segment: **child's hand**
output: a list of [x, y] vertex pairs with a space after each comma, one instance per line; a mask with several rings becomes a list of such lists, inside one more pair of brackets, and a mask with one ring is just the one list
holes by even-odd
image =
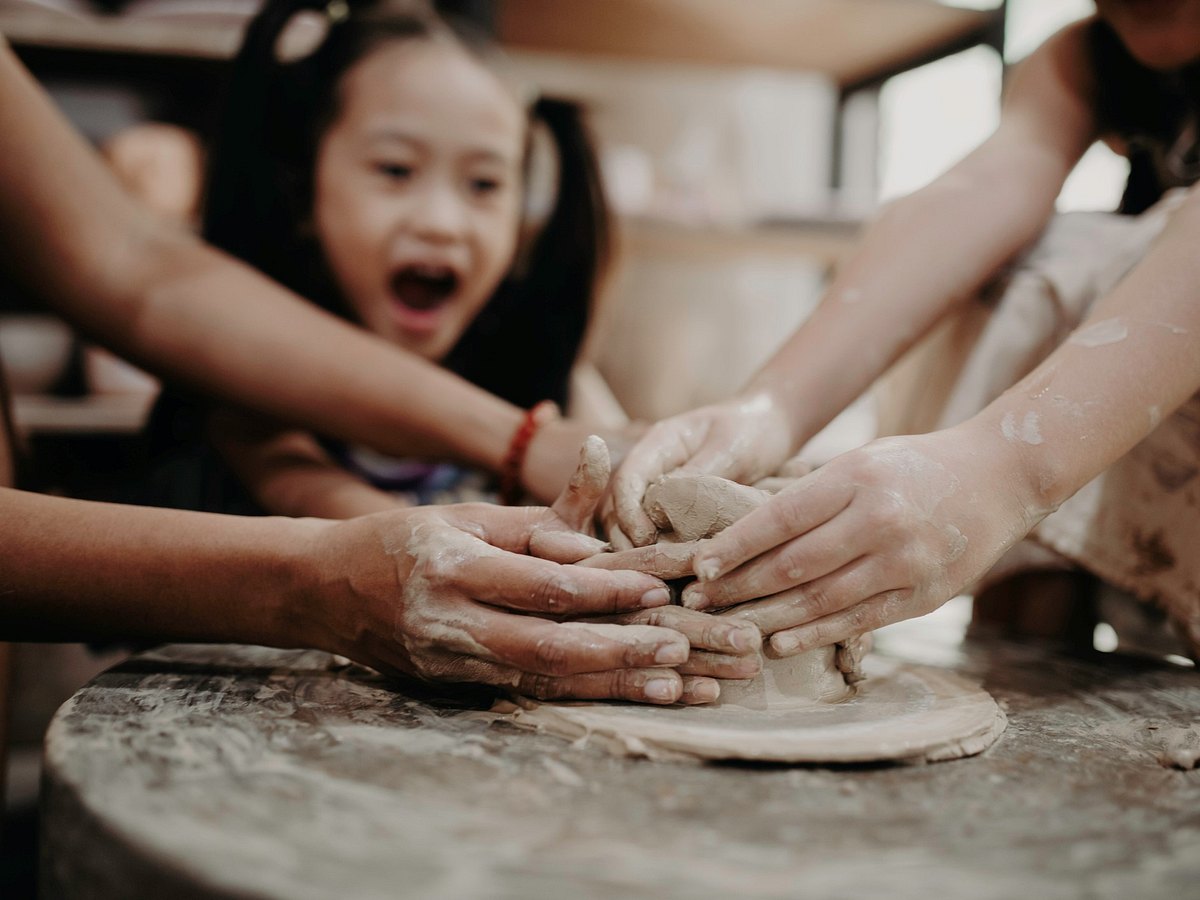
[[766, 395], [762, 394], [702, 408], [667, 419], [653, 426], [629, 452], [613, 478], [611, 498], [602, 510], [606, 532], [616, 546], [625, 546], [626, 540], [636, 546], [647, 546], [657, 538], [657, 530], [641, 507], [646, 488], [658, 478], [672, 472], [716, 475], [745, 483], [751, 483], [775, 471], [791, 454], [793, 438], [786, 416]]
[[684, 698], [684, 681], [673, 667], [686, 664], [691, 656], [688, 639], [679, 631], [647, 624], [562, 623], [551, 618], [613, 615], [668, 605], [670, 594], [661, 580], [641, 573], [576, 567], [526, 555], [537, 531], [545, 522], [546, 510], [473, 504], [386, 512], [343, 522], [312, 521], [316, 536], [306, 555], [316, 567], [315, 578], [301, 588], [301, 602], [290, 607], [297, 645], [317, 646], [342, 654], [387, 673], [401, 673], [432, 681], [469, 682], [508, 686], [521, 693], [541, 698], [620, 699], [670, 704]]
[[1033, 495], [1025, 486], [1020, 460], [1008, 444], [968, 425], [927, 435], [880, 440], [842, 455], [785, 490], [708, 542], [695, 558], [695, 571], [701, 580], [684, 590], [683, 605], [699, 610], [738, 606], [729, 616], [759, 625], [777, 653], [792, 654], [852, 638], [890, 623], [932, 611], [984, 573], [1045, 514], [1020, 498]]

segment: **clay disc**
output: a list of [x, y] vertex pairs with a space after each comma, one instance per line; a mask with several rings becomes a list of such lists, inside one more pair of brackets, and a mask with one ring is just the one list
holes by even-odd
[[805, 699], [775, 703], [770, 710], [755, 710], [737, 706], [657, 707], [622, 702], [550, 703], [526, 701], [510, 711], [513, 723], [570, 738], [593, 741], [616, 753], [661, 758], [695, 757], [714, 760], [746, 760], [791, 763], [931, 762], [974, 755], [989, 747], [1006, 728], [1006, 717], [992, 697], [982, 689], [946, 671], [869, 657], [865, 666], [868, 677], [852, 699], [826, 704]]

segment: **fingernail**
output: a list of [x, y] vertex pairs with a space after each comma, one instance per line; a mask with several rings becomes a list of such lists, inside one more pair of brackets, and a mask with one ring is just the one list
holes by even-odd
[[663, 701], [673, 701], [675, 698], [675, 682], [671, 680], [656, 678], [647, 682], [644, 688], [644, 694], [649, 699]]
[[798, 637], [788, 634], [777, 634], [772, 637], [770, 642], [773, 649], [780, 654], [786, 654], [796, 651], [801, 645], [801, 641]]
[[702, 588], [698, 584], [694, 583], [684, 588], [682, 592], [680, 601], [683, 606], [695, 610], [706, 608], [710, 603], [709, 599], [704, 593]]
[[694, 561], [694, 570], [698, 578], [702, 582], [706, 582], [711, 581], [718, 577], [721, 570], [721, 565], [719, 560], [714, 557], [698, 558]]
[[756, 628], [739, 628], [732, 631], [730, 637], [730, 645], [736, 652], [744, 654], [760, 649], [762, 644], [761, 632]]
[[719, 685], [714, 681], [706, 681], [693, 684], [689, 693], [691, 699], [702, 702], [714, 702], [719, 698], [720, 692]]
[[640, 604], [642, 608], [653, 608], [670, 604], [671, 596], [669, 590], [664, 587], [658, 587], [650, 590], [643, 594], [640, 600]]
[[678, 665], [686, 662], [690, 654], [690, 646], [682, 645], [675, 643], [663, 644], [656, 652], [654, 658], [657, 665]]

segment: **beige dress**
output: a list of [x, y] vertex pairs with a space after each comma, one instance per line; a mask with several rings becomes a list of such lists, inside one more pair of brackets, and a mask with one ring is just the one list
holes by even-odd
[[[1074, 213], [1056, 217], [1037, 245], [988, 291], [909, 354], [879, 386], [881, 434], [919, 433], [953, 425], [970, 417], [1035, 367], [1086, 317], [1093, 303], [1105, 294], [1141, 259], [1183, 197], [1177, 191], [1139, 217], [1098, 213]], [[1200, 509], [1200, 394], [1170, 416], [1129, 453], [1044, 520], [1025, 543], [997, 566], [1007, 574], [1022, 569], [1071, 565], [1084, 568], [1111, 585], [1154, 604], [1170, 617], [1194, 658], [1200, 653]]]

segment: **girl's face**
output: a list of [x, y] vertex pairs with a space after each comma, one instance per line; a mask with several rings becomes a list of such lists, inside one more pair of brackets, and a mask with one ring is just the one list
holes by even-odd
[[520, 213], [526, 120], [515, 99], [492, 73], [448, 40], [393, 41], [364, 57], [341, 79], [339, 115], [320, 140], [316, 163], [313, 219], [318, 238], [339, 289], [349, 306], [368, 329], [428, 359], [441, 360], [492, 295], [513, 261]]
[[1200, 0], [1095, 0], [1099, 15], [1111, 25], [1134, 58], [1148, 67], [1162, 71], [1177, 69], [1200, 59]]

